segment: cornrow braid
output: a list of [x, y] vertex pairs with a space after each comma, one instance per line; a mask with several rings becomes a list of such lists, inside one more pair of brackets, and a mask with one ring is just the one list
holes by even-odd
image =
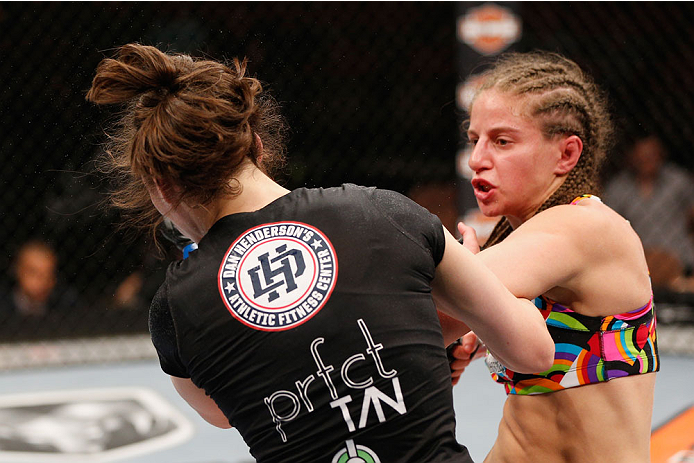
[[[611, 142], [612, 127], [605, 97], [589, 75], [583, 72], [577, 64], [557, 54], [545, 52], [511, 53], [503, 55], [490, 70], [485, 73], [485, 79], [477, 94], [493, 88], [517, 96], [525, 96], [528, 102], [527, 113], [538, 121], [545, 137], [551, 138], [557, 135], [576, 135], [583, 141], [583, 151], [575, 167], [570, 171], [562, 184], [538, 209], [535, 214], [557, 205], [568, 204], [576, 197], [586, 193], [598, 193], [598, 174]], [[483, 248], [488, 248], [504, 239], [514, 230], [504, 216], [496, 225]]]

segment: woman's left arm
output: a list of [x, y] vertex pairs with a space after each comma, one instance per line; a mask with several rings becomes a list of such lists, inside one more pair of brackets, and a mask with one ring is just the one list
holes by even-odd
[[188, 378], [182, 378], [170, 376], [174, 387], [181, 397], [207, 422], [217, 427], [227, 429], [232, 427], [228, 420], [211, 397], [209, 397], [203, 389], [199, 388]]
[[516, 297], [522, 297], [531, 300], [556, 287], [571, 286], [572, 279], [580, 278], [582, 274], [592, 263], [594, 252], [584, 249], [590, 233], [600, 234], [591, 227], [597, 226], [594, 215], [576, 206], [557, 206], [535, 216], [513, 231], [504, 241], [480, 252], [477, 256], [502, 282]]

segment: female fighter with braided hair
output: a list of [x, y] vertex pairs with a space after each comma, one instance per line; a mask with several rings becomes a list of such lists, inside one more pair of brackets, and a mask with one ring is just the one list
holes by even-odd
[[153, 47], [131, 44], [119, 48], [116, 58], [101, 61], [87, 98], [98, 104], [125, 104], [123, 118], [108, 150], [113, 171], [126, 182], [113, 198], [117, 205], [135, 212], [137, 224], [157, 223], [163, 216], [199, 245], [186, 259], [172, 264], [150, 308], [150, 332], [164, 371], [169, 374], [180, 395], [209, 422], [222, 428], [237, 427], [258, 462], [470, 462], [466, 448], [456, 442], [450, 374], [432, 292], [446, 304], [449, 315], [467, 322], [508, 365], [525, 372], [549, 367], [554, 348], [541, 316], [530, 301], [515, 298], [474, 255], [458, 243], [433, 215], [398, 193], [352, 185], [332, 188], [286, 190], [270, 178], [268, 166], [279, 159], [281, 126], [274, 102], [263, 94], [259, 81], [245, 74], [245, 62], [233, 61], [231, 65], [164, 53]]
[[[598, 168], [608, 149], [611, 129], [605, 101], [594, 82], [575, 63], [554, 53], [505, 54], [488, 73], [473, 102], [467, 133], [473, 149], [468, 164], [474, 172], [472, 184], [481, 211], [488, 216], [503, 216], [478, 256], [516, 296], [534, 299], [555, 342], [555, 359], [552, 368], [532, 374], [518, 373], [494, 358], [492, 347], [486, 361], [494, 379], [505, 386], [507, 396], [496, 442], [485, 462], [647, 462], [650, 458], [649, 446], [655, 374], [659, 369], [652, 292], [642, 244], [628, 222], [596, 198]], [[456, 376], [469, 362], [469, 356], [475, 344], [475, 334], [469, 333], [454, 351]], [[467, 246], [474, 251], [477, 243], [473, 229], [460, 225]]]

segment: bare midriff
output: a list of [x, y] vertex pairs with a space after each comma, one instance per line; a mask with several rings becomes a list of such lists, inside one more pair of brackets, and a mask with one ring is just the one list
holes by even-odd
[[650, 439], [654, 389], [656, 373], [619, 378], [603, 383], [597, 383], [538, 395], [509, 395], [505, 404], [497, 439], [485, 462], [490, 463], [512, 462], [573, 463], [627, 462], [632, 463], [648, 463], [650, 459]]

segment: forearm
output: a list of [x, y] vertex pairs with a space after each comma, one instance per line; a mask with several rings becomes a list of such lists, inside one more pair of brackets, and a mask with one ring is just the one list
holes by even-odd
[[448, 346], [470, 331], [470, 328], [463, 322], [446, 314], [450, 311], [450, 308], [444, 310], [441, 306], [444, 305], [444, 301], [436, 300], [436, 304], [438, 309], [437, 312], [442, 330], [444, 341], [444, 346]]
[[[516, 298], [486, 266], [451, 237], [447, 242], [446, 254], [437, 268], [437, 276], [434, 282], [434, 295], [440, 309], [452, 318], [463, 321], [494, 351], [498, 353], [508, 367], [517, 371], [530, 372], [542, 371], [550, 366], [553, 359], [554, 346], [540, 313], [529, 301]], [[453, 333], [452, 341], [457, 333]]]
[[502, 310], [496, 309], [494, 313], [490, 313], [487, 319], [478, 323], [470, 322], [470, 326], [477, 335], [494, 355], [496, 359], [509, 368], [520, 373], [532, 373], [543, 371], [551, 366], [554, 356], [554, 345], [541, 314], [531, 302], [525, 299], [512, 298]]

